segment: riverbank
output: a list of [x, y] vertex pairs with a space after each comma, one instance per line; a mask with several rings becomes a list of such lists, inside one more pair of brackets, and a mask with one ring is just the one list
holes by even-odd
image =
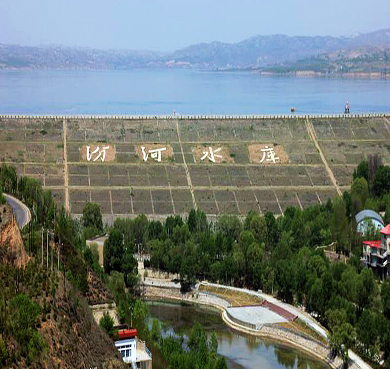
[[[225, 300], [219, 296], [204, 292], [200, 292], [198, 288], [190, 293], [185, 294], [181, 294], [180, 289], [170, 286], [163, 285], [159, 286], [155, 283], [151, 286], [151, 281], [147, 281], [145, 285], [145, 297], [150, 300], [164, 300], [183, 301], [187, 303], [197, 304], [218, 309], [221, 313], [222, 318], [226, 325], [238, 331], [255, 336], [277, 341], [292, 346], [310, 354], [326, 363], [332, 368], [339, 368], [342, 363], [341, 358], [330, 359], [330, 351], [328, 346], [317, 340], [306, 335], [276, 324], [263, 324], [254, 329], [244, 322], [241, 322], [229, 316], [228, 309], [231, 305], [229, 301]], [[351, 362], [349, 367], [355, 369], [372, 369], [369, 365], [365, 363], [354, 353], [350, 351], [350, 356]], [[310, 321], [312, 327], [317, 324], [316, 332], [327, 335], [326, 331], [316, 323], [312, 321], [311, 317], [299, 311], [295, 311], [299, 317], [306, 323]], [[238, 289], [228, 286], [220, 286], [229, 289], [238, 290], [243, 293], [255, 294], [262, 298], [268, 298], [264, 294], [243, 289]], [[292, 309], [297, 310], [293, 306], [281, 303], [286, 310]], [[269, 302], [275, 303], [276, 298]], [[210, 285], [206, 282], [204, 284]]]

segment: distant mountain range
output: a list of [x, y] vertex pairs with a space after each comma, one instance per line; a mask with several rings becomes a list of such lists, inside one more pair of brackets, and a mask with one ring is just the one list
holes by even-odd
[[313, 36], [292, 36], [281, 35], [255, 36], [236, 43], [228, 43], [216, 42], [196, 44], [170, 53], [162, 53], [147, 51], [117, 50], [100, 50], [88, 48], [56, 46], [48, 46], [36, 47], [13, 45], [0, 45], [0, 69], [119, 69], [142, 68], [190, 68], [214, 70], [247, 69], [262, 69], [277, 72], [279, 67], [281, 71], [294, 70], [299, 64], [306, 67], [317, 63], [323, 64], [331, 60], [335, 61], [339, 57], [348, 57], [353, 61], [355, 55], [366, 60], [365, 71], [370, 63], [369, 59], [373, 57], [379, 69], [385, 67], [390, 47], [390, 28], [365, 34], [359, 34], [349, 37]]

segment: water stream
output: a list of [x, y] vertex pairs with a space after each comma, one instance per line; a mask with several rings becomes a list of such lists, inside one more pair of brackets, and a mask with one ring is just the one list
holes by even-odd
[[178, 304], [158, 302], [150, 302], [149, 305], [151, 320], [154, 318], [159, 319], [162, 325], [162, 333], [166, 335], [173, 334], [188, 336], [195, 322], [200, 322], [208, 335], [215, 331], [218, 339], [218, 353], [225, 356], [227, 360], [229, 368], [234, 369], [278, 369], [286, 368], [309, 369], [330, 369], [327, 364], [297, 349], [274, 341], [256, 337], [239, 332], [233, 330], [224, 323], [218, 311], [213, 311], [208, 308], [193, 306], [185, 306]]

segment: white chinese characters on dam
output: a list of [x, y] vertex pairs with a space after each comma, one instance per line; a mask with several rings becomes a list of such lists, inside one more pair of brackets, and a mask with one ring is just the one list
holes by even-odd
[[[250, 163], [262, 165], [271, 165], [284, 164], [289, 162], [289, 158], [284, 147], [276, 143], [254, 143], [246, 147]], [[236, 155], [229, 145], [219, 146], [200, 145], [192, 148], [195, 163], [228, 164], [234, 164]], [[145, 144], [135, 147], [135, 151], [141, 162], [150, 163], [174, 162], [174, 154], [171, 145], [151, 144]], [[114, 145], [104, 143], [103, 145], [95, 144], [84, 145], [80, 147], [81, 159], [91, 163], [102, 163], [114, 161], [116, 157], [116, 151]], [[132, 148], [130, 144], [128, 152], [131, 155]]]
[[166, 147], [154, 149], [152, 150], [145, 150], [147, 149], [143, 146], [141, 146], [142, 156], [143, 154], [143, 160], [146, 162], [148, 159], [150, 153], [150, 157], [158, 162], [161, 162], [162, 156], [162, 151], [166, 151], [167, 149]]
[[171, 161], [174, 161], [173, 149], [170, 145], [166, 144], [164, 145], [155, 143], [151, 144], [145, 143], [138, 146], [136, 146], [135, 150], [138, 157], [142, 162], [147, 163], [159, 163]]
[[248, 145], [249, 159], [252, 164], [271, 165], [285, 164], [289, 163], [289, 157], [286, 150], [283, 146], [276, 143], [257, 143]]
[[273, 147], [264, 146], [266, 147], [260, 150], [264, 153], [263, 154], [261, 161], [260, 159], [260, 163], [261, 163], [265, 162], [264, 161], [265, 158], [266, 162], [272, 162], [275, 164], [278, 159], [279, 161], [279, 157], [277, 157]]
[[223, 156], [218, 154], [217, 153], [221, 151], [221, 147], [220, 147], [215, 150], [214, 151], [212, 147], [209, 147], [207, 151], [203, 151], [203, 156], [201, 157], [201, 161], [202, 161], [207, 158], [214, 163], [215, 163], [217, 157], [218, 158], [223, 159]]
[[[109, 146], [104, 146], [100, 151], [100, 147], [98, 146], [92, 151], [90, 147], [91, 146], [87, 146], [87, 161], [96, 161], [100, 158], [102, 162], [104, 162], [106, 155], [106, 150], [109, 149]], [[95, 158], [94, 156], [95, 154]]]
[[93, 163], [94, 162], [99, 163], [110, 162], [114, 160], [116, 155], [115, 148], [114, 146], [109, 144], [98, 145], [92, 144], [88, 144], [90, 145], [85, 145], [80, 147], [80, 151], [82, 160]]

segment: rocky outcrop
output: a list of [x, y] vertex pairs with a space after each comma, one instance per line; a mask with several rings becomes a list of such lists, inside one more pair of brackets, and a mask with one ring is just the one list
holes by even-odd
[[23, 241], [17, 224], [15, 216], [13, 215], [12, 208], [8, 205], [0, 206], [0, 220], [1, 218], [0, 227], [0, 264], [11, 264], [17, 267], [25, 267], [29, 259], [29, 257], [26, 252], [23, 245]]

